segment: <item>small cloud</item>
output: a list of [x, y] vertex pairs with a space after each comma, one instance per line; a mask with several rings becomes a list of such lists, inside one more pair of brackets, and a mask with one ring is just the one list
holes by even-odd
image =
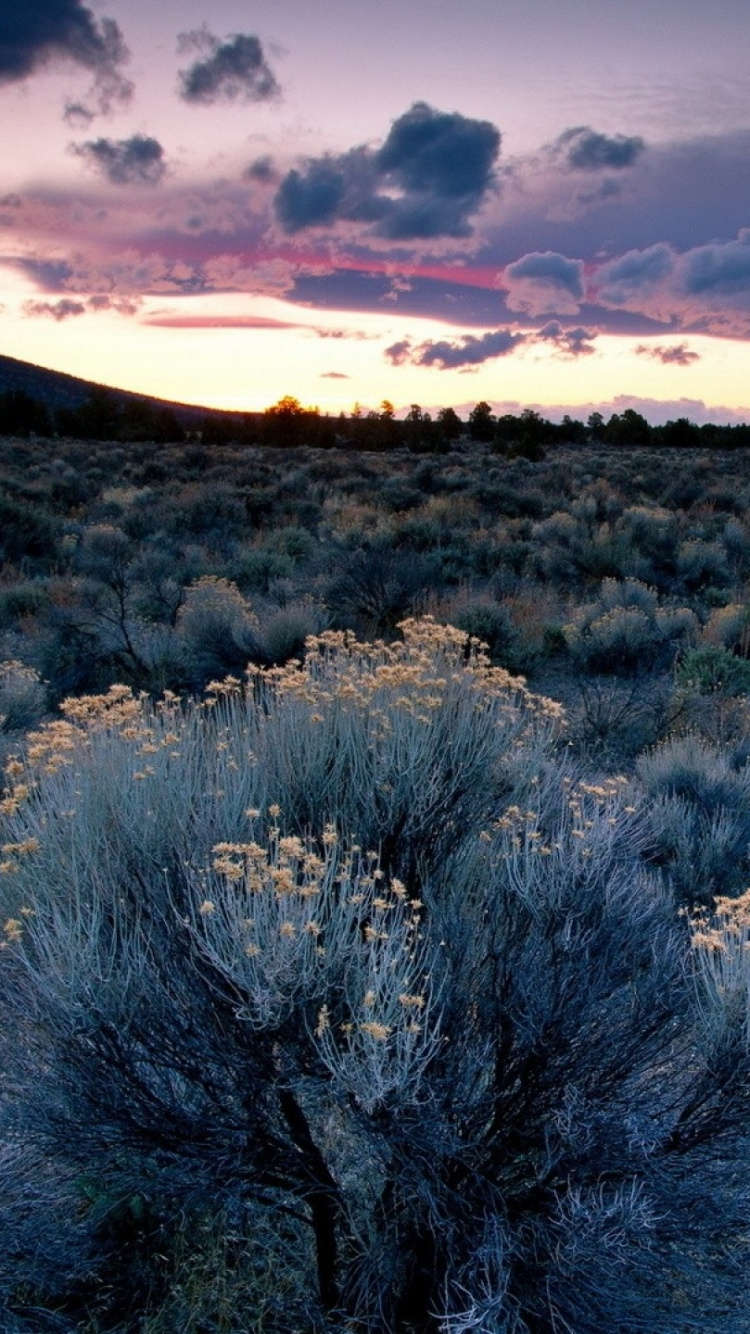
[[127, 139], [117, 141], [105, 138], [101, 138], [78, 145], [71, 145], [71, 152], [84, 159], [115, 185], [143, 185], [154, 186], [160, 183], [166, 171], [163, 148], [157, 139], [137, 134]]
[[323, 339], [330, 339], [349, 342], [354, 341], [364, 341], [377, 340], [378, 334], [367, 333], [358, 329], [337, 328], [315, 327], [314, 331], [317, 337]]
[[538, 341], [551, 343], [565, 356], [574, 358], [580, 356], [591, 355], [596, 351], [591, 342], [597, 337], [596, 332], [588, 330], [582, 327], [568, 328], [563, 328], [558, 321], [550, 321], [534, 334], [534, 341]]
[[278, 177], [271, 157], [266, 155], [257, 159], [247, 167], [243, 173], [243, 179], [250, 180], [264, 185], [276, 183]]
[[86, 314], [86, 305], [82, 302], [67, 298], [63, 298], [54, 303], [29, 300], [24, 302], [23, 309], [25, 315], [32, 318], [43, 317], [51, 318], [58, 322], [74, 317]]
[[658, 345], [652, 346], [644, 344], [640, 344], [635, 347], [635, 355], [646, 356], [659, 361], [664, 365], [688, 366], [700, 360], [700, 354], [688, 348], [687, 342], [674, 345]]
[[86, 304], [89, 310], [96, 312], [111, 311], [126, 316], [133, 316], [138, 313], [141, 304], [139, 300], [125, 297], [114, 297], [103, 294], [97, 294], [88, 298]]
[[261, 43], [257, 36], [246, 34], [233, 34], [222, 43], [205, 25], [200, 29], [179, 35], [178, 48], [183, 53], [193, 50], [203, 54], [189, 68], [180, 72], [180, 90], [182, 99], [191, 103], [210, 105], [220, 101], [262, 102], [277, 99], [280, 94], [280, 87], [266, 60]]
[[621, 135], [610, 136], [594, 131], [590, 126], [578, 126], [565, 131], [555, 142], [554, 149], [563, 152], [568, 169], [582, 171], [621, 170], [632, 165], [645, 149], [645, 142], [641, 137]]
[[71, 298], [61, 298], [55, 302], [28, 300], [23, 304], [23, 311], [26, 316], [32, 318], [44, 317], [53, 319], [58, 322], [90, 312], [98, 313], [104, 311], [110, 311], [126, 316], [136, 315], [140, 307], [140, 300], [126, 297], [115, 297], [104, 294], [97, 294], [89, 297], [84, 301]]
[[410, 339], [406, 338], [391, 345], [385, 349], [384, 355], [391, 361], [392, 365], [397, 366], [410, 363], [412, 359], [412, 352], [413, 346]]
[[479, 365], [488, 360], [507, 355], [526, 341], [526, 335], [502, 329], [481, 336], [465, 335], [457, 342], [446, 340], [428, 340], [414, 347], [407, 338], [385, 349], [385, 356], [395, 365], [437, 366], [442, 369]]
[[320, 378], [324, 378], [336, 380], [347, 380], [351, 378], [350, 376], [343, 373], [333, 371], [334, 372], [321, 373]]
[[575, 314], [584, 295], [584, 266], [582, 261], [570, 259], [556, 252], [530, 252], [505, 268], [505, 277], [508, 293], [506, 300], [509, 309], [524, 312], [533, 317], [549, 314]]
[[63, 118], [70, 127], [75, 130], [83, 130], [88, 129], [90, 125], [95, 118], [95, 114], [91, 109], [81, 102], [72, 102], [68, 101], [65, 107]]

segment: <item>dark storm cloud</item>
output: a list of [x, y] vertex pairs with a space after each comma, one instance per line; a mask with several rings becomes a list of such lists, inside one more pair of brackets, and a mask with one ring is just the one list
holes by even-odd
[[469, 196], [479, 199], [488, 186], [500, 146], [500, 133], [490, 122], [474, 120], [455, 113], [442, 113], [419, 101], [407, 112], [395, 121], [384, 144], [377, 154], [376, 163], [379, 173], [391, 176], [407, 192], [428, 194], [443, 198], [461, 199]]
[[278, 220], [287, 233], [348, 221], [373, 225], [376, 235], [396, 240], [468, 236], [471, 232], [469, 218], [477, 211], [494, 180], [494, 165], [500, 148], [500, 134], [492, 124], [454, 114], [440, 113], [421, 101], [394, 122], [384, 145], [376, 152], [361, 146], [344, 155], [310, 159], [303, 168], [290, 171], [282, 182], [274, 202]]
[[[97, 111], [107, 111], [114, 103], [127, 101], [132, 94], [132, 84], [122, 76], [121, 67], [129, 55], [120, 29], [114, 20], [107, 18], [98, 19], [78, 0], [28, 0], [14, 4], [7, 0], [0, 7], [0, 82], [20, 81], [59, 59], [70, 61], [93, 73]], [[73, 104], [81, 114], [90, 116], [95, 114], [81, 103]]]
[[525, 335], [501, 329], [481, 336], [465, 335], [457, 342], [446, 340], [428, 340], [414, 347], [407, 338], [396, 343], [385, 350], [385, 355], [393, 365], [410, 364], [420, 366], [437, 366], [442, 369], [477, 365], [510, 353], [527, 340]]
[[115, 141], [107, 138], [101, 138], [79, 145], [72, 145], [72, 152], [86, 160], [107, 178], [114, 185], [157, 185], [164, 177], [166, 170], [163, 147], [156, 139], [137, 134], [127, 139]]
[[180, 89], [182, 98], [187, 102], [210, 105], [220, 101], [241, 100], [251, 102], [267, 101], [279, 97], [280, 88], [273, 72], [268, 66], [259, 37], [249, 34], [231, 34], [223, 43], [204, 26], [200, 30], [179, 35], [179, 48], [183, 53], [192, 50], [202, 53], [189, 68], [180, 72]]
[[620, 135], [610, 136], [594, 131], [590, 126], [578, 126], [565, 131], [556, 141], [555, 148], [563, 152], [567, 166], [573, 170], [593, 171], [604, 170], [620, 170], [631, 166], [645, 149], [645, 142], [641, 137]]
[[583, 327], [565, 328], [557, 321], [550, 321], [534, 334], [534, 340], [551, 343], [565, 356], [574, 357], [585, 355], [591, 355], [595, 350], [592, 343], [596, 336], [596, 331], [592, 331]]
[[687, 347], [687, 342], [675, 345], [660, 345], [652, 346], [640, 344], [635, 347], [635, 355], [646, 356], [659, 361], [664, 365], [688, 366], [700, 360], [700, 355]]
[[311, 227], [331, 224], [336, 221], [344, 195], [346, 184], [344, 174], [331, 163], [323, 160], [309, 163], [304, 174], [292, 169], [282, 182], [275, 199], [276, 214], [285, 231], [292, 233]]

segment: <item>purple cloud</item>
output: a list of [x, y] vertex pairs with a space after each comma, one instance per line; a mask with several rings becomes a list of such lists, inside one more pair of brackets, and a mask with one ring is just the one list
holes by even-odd
[[675, 255], [671, 248], [662, 242], [642, 250], [631, 250], [614, 261], [604, 265], [598, 270], [597, 279], [600, 300], [613, 305], [623, 305], [640, 294], [654, 288], [672, 273], [675, 267]]
[[71, 151], [96, 168], [110, 183], [118, 185], [158, 185], [166, 173], [163, 148], [156, 139], [137, 134], [127, 139], [116, 141], [106, 138], [101, 138], [79, 145], [71, 145]]
[[640, 344], [635, 347], [635, 355], [646, 356], [659, 361], [664, 365], [688, 366], [700, 360], [700, 355], [689, 348], [686, 342], [674, 345], [658, 345], [652, 346]]
[[505, 267], [505, 281], [508, 294], [506, 299], [509, 309], [523, 312], [533, 317], [548, 314], [576, 313], [584, 295], [584, 265], [581, 260], [568, 258], [558, 252], [547, 251], [528, 253]]
[[420, 366], [437, 366], [442, 369], [455, 368], [482, 364], [486, 361], [507, 355], [527, 340], [525, 335], [501, 329], [481, 336], [463, 335], [457, 343], [446, 340], [428, 340], [414, 347], [408, 338], [393, 344], [385, 350], [385, 355], [393, 365], [410, 364]]
[[[133, 84], [123, 76], [121, 67], [130, 57], [118, 24], [110, 18], [97, 19], [92, 12], [78, 0], [29, 0], [25, 3], [5, 3], [0, 10], [0, 82], [22, 81], [53, 63], [71, 62], [93, 74], [92, 92], [98, 112], [107, 112], [116, 104], [126, 104], [132, 96]], [[81, 116], [91, 118], [96, 112], [82, 103], [69, 104], [69, 110], [77, 109]]]
[[690, 295], [701, 295], [750, 293], [750, 227], [741, 230], [736, 240], [723, 243], [713, 243], [693, 249], [686, 258], [684, 283], [686, 290]]
[[30, 300], [26, 301], [23, 306], [24, 314], [28, 317], [49, 317], [58, 322], [85, 314], [86, 306], [83, 302], [67, 298], [62, 298], [55, 303]]
[[180, 72], [180, 93], [183, 100], [194, 104], [211, 105], [217, 102], [239, 100], [250, 102], [270, 101], [279, 97], [280, 88], [275, 76], [268, 64], [259, 37], [249, 34], [232, 34], [223, 43], [204, 25], [201, 29], [181, 34], [178, 40], [179, 50], [184, 53], [193, 50], [203, 54], [189, 68]]
[[500, 134], [490, 122], [474, 120], [455, 113], [443, 113], [419, 101], [394, 122], [384, 144], [377, 152], [361, 146], [344, 154], [308, 160], [304, 167], [291, 170], [282, 181], [275, 199], [276, 216], [285, 232], [292, 234], [314, 227], [330, 227], [341, 221], [369, 224], [378, 236], [394, 240], [464, 237], [471, 234], [470, 220], [495, 182], [494, 166], [500, 147]]
[[627, 136], [620, 134], [610, 136], [594, 131], [590, 126], [580, 126], [566, 130], [557, 140], [554, 147], [565, 154], [566, 165], [572, 170], [588, 171], [609, 170], [621, 170], [632, 165], [645, 149], [645, 141], [637, 136]]
[[582, 327], [565, 328], [557, 321], [550, 321], [535, 333], [534, 340], [553, 344], [564, 356], [575, 357], [594, 354], [595, 350], [592, 343], [597, 336], [596, 332]]

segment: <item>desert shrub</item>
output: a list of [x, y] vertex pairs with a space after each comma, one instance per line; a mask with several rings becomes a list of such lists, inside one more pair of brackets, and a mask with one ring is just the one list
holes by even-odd
[[[748, 694], [750, 690], [750, 662], [720, 645], [709, 643], [690, 648], [680, 655], [675, 668], [673, 711], [675, 719], [680, 725], [702, 733], [715, 744], [731, 747], [750, 732], [750, 710], [748, 706]], [[730, 628], [720, 624], [719, 629]]]
[[353, 552], [343, 569], [333, 578], [326, 592], [326, 601], [337, 626], [351, 625], [367, 634], [392, 634], [400, 620], [414, 611], [417, 600], [434, 581], [435, 564], [430, 557], [385, 550]]
[[570, 654], [586, 671], [633, 674], [667, 662], [674, 656], [682, 640], [697, 633], [697, 619], [690, 609], [660, 603], [656, 591], [635, 580], [616, 581], [609, 579], [603, 581], [597, 600], [576, 609], [564, 632]]
[[743, 658], [750, 658], [750, 607], [740, 603], [731, 603], [711, 611], [700, 638], [708, 645], [722, 647]]
[[185, 590], [183, 602], [177, 617], [176, 628], [183, 650], [190, 682], [195, 688], [202, 688], [211, 677], [243, 670], [249, 660], [258, 654], [257, 618], [250, 604], [231, 581], [211, 576], [204, 576]]
[[328, 618], [323, 608], [309, 600], [298, 602], [292, 602], [275, 610], [263, 618], [260, 640], [264, 662], [271, 664], [280, 664], [304, 654], [307, 639], [319, 633], [324, 627]]
[[619, 538], [625, 543], [629, 552], [625, 564], [628, 574], [662, 588], [669, 586], [674, 579], [677, 547], [679, 532], [676, 516], [666, 508], [642, 505], [634, 505], [626, 508], [616, 522], [615, 528]]
[[737, 656], [721, 645], [709, 645], [688, 648], [681, 656], [675, 670], [675, 680], [678, 690], [703, 695], [717, 693], [732, 696], [744, 695], [750, 692], [750, 663], [746, 658]]
[[693, 592], [704, 592], [712, 588], [723, 587], [731, 582], [731, 573], [723, 544], [719, 542], [710, 542], [695, 537], [682, 543], [678, 548], [676, 563], [677, 572], [687, 589]]
[[184, 598], [183, 578], [184, 574], [183, 563], [178, 554], [150, 545], [142, 549], [133, 566], [134, 592], [134, 603], [137, 614], [147, 620], [171, 626], [175, 625], [178, 613]]
[[484, 599], [475, 598], [455, 599], [452, 605], [451, 622], [468, 635], [486, 644], [494, 660], [511, 669], [515, 666], [514, 655], [516, 637], [515, 628], [508, 611], [503, 605], [488, 598]]
[[46, 709], [47, 700], [45, 686], [38, 673], [32, 668], [16, 660], [0, 661], [0, 733], [19, 732], [36, 725], [41, 719]]
[[750, 767], [745, 762], [735, 766], [730, 753], [693, 734], [671, 738], [639, 758], [635, 769], [648, 797], [647, 817], [652, 839], [650, 859], [668, 869], [678, 898], [685, 905], [707, 904], [715, 894], [737, 894], [745, 887], [750, 869]]
[[0, 629], [5, 629], [18, 620], [34, 617], [48, 602], [48, 594], [46, 581], [38, 580], [27, 580], [8, 584], [0, 589]]
[[[77, 1322], [94, 1308], [100, 1330], [167, 1330], [205, 1311], [204, 1329], [365, 1329], [388, 1334], [434, 1329], [685, 1331], [685, 1313], [710, 1334], [741, 1326], [745, 1309], [748, 1079], [747, 1010], [708, 991], [699, 944], [691, 948], [669, 897], [642, 867], [642, 817], [624, 784], [579, 782], [550, 760], [550, 709], [476, 654], [463, 660], [464, 637], [429, 624], [408, 625], [399, 650], [323, 635], [301, 669], [259, 677], [257, 695], [245, 696], [232, 681], [213, 689], [214, 706], [151, 704], [123, 689], [69, 704], [11, 767], [4, 805], [3, 1056], [7, 1075], [0, 1112], [6, 1141], [22, 1130], [26, 1165], [11, 1164], [11, 1188], [0, 1208], [0, 1292], [12, 1319], [27, 1305]], [[321, 804], [330, 817], [322, 823], [293, 808], [290, 767], [321, 783], [312, 755], [336, 755], [349, 737], [357, 742]], [[403, 879], [360, 835], [380, 789], [395, 833], [422, 848]], [[20, 1179], [36, 1210], [23, 1221], [40, 1240], [58, 1228], [53, 1255], [15, 1243]], [[374, 783], [364, 739], [375, 749], [390, 783]], [[423, 819], [406, 830], [402, 813], [415, 807]], [[290, 805], [265, 804], [274, 786]], [[256, 1242], [275, 1260], [271, 1277]]]
[[614, 676], [586, 676], [560, 682], [560, 689], [565, 701], [568, 739], [577, 749], [591, 761], [611, 767], [632, 764], [635, 758], [647, 747], [653, 746], [661, 737], [671, 718], [672, 695], [669, 679], [661, 677], [624, 679]]
[[294, 561], [290, 555], [282, 551], [269, 549], [266, 545], [256, 547], [244, 547], [235, 552], [226, 567], [227, 576], [244, 592], [253, 592], [268, 593], [270, 585], [277, 580], [290, 578], [294, 570]]
[[24, 569], [42, 568], [48, 569], [55, 564], [57, 543], [60, 535], [58, 521], [38, 504], [31, 504], [3, 495], [0, 499], [0, 563], [8, 562]]

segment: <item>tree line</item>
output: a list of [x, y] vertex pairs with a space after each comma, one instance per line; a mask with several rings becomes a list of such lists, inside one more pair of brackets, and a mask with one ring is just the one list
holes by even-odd
[[326, 415], [316, 407], [304, 407], [295, 396], [287, 395], [263, 412], [238, 413], [171, 407], [155, 400], [128, 398], [101, 386], [92, 386], [86, 399], [77, 406], [52, 406], [22, 388], [0, 392], [0, 433], [25, 438], [59, 436], [130, 443], [152, 441], [165, 444], [195, 441], [212, 445], [242, 444], [275, 447], [308, 446], [382, 452], [406, 448], [416, 454], [447, 453], [460, 438], [492, 445], [498, 453], [538, 461], [547, 447], [559, 444], [601, 443], [622, 446], [704, 447], [726, 449], [750, 446], [750, 424], [697, 424], [684, 417], [653, 427], [642, 414], [630, 408], [606, 418], [596, 411], [584, 421], [565, 415], [560, 423], [552, 422], [533, 409], [497, 415], [485, 400], [478, 402], [464, 421], [451, 406], [432, 413], [413, 403], [404, 418], [398, 418], [393, 404], [385, 399], [377, 410], [364, 410], [356, 403], [350, 414]]

